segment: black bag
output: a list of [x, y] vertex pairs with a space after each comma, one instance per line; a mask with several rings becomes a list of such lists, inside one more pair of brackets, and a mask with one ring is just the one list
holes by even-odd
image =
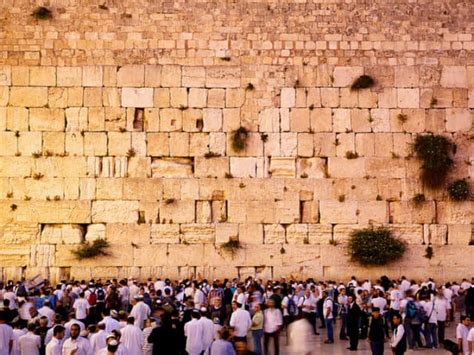
[[448, 339], [446, 339], [443, 344], [445, 349], [446, 350], [452, 354], [457, 355], [460, 351], [458, 348], [458, 344]]

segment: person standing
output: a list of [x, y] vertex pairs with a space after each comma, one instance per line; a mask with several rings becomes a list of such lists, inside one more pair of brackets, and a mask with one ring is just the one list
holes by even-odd
[[459, 354], [465, 355], [469, 355], [470, 354], [469, 350], [468, 341], [469, 327], [471, 322], [469, 317], [467, 316], [461, 316], [461, 320], [456, 329], [456, 338], [458, 346], [458, 350]]
[[97, 325], [98, 331], [90, 336], [90, 341], [92, 349], [94, 355], [98, 354], [100, 350], [106, 347], [106, 339], [107, 335], [106, 330], [105, 332], [106, 327], [105, 323], [100, 323]]
[[70, 337], [64, 342], [63, 347], [62, 355], [88, 355], [92, 354], [92, 348], [89, 341], [86, 338], [80, 337], [80, 327], [78, 323], [73, 323], [70, 328]]
[[75, 319], [76, 319], [84, 324], [86, 324], [86, 319], [88, 315], [90, 306], [88, 302], [85, 298], [85, 294], [86, 293], [82, 292], [79, 294], [79, 298], [74, 301], [73, 307], [75, 311]]
[[215, 340], [213, 343], [211, 347], [211, 354], [220, 355], [235, 355], [236, 353], [234, 348], [232, 344], [229, 340], [230, 336], [230, 333], [226, 327], [223, 327], [219, 332], [219, 339]]
[[141, 329], [143, 329], [145, 324], [145, 320], [149, 317], [151, 313], [151, 309], [150, 308], [147, 304], [143, 302], [143, 297], [137, 294], [134, 298], [137, 302], [133, 307], [130, 313], [130, 317], [134, 317], [135, 321], [134, 325]]
[[436, 306], [434, 302], [430, 300], [430, 296], [426, 296], [425, 300], [419, 303], [423, 306], [426, 317], [424, 327], [425, 325], [425, 332], [426, 346], [429, 348], [438, 348], [437, 329], [437, 317]]
[[202, 307], [200, 310], [201, 314], [201, 318], [199, 320], [203, 327], [203, 339], [204, 351], [204, 355], [209, 355], [210, 348], [212, 343], [214, 340], [215, 330], [213, 321], [206, 317], [207, 313], [207, 311], [206, 307]]
[[298, 307], [300, 311], [301, 311], [303, 315], [308, 321], [312, 327], [314, 335], [320, 335], [317, 331], [316, 323], [317, 315], [316, 317], [317, 305], [317, 300], [309, 288], [306, 288], [303, 296], [299, 299], [298, 303]]
[[359, 324], [361, 315], [361, 311], [360, 307], [356, 303], [353, 295], [349, 295], [348, 300], [349, 306], [348, 304], [347, 324], [347, 328], [350, 341], [350, 345], [347, 349], [351, 351], [356, 351], [358, 347], [359, 337]]
[[236, 342], [240, 342], [247, 343], [247, 333], [251, 327], [252, 323], [249, 312], [244, 309], [242, 309], [242, 305], [234, 301], [232, 304], [233, 311], [231, 315], [229, 325], [234, 328], [234, 339]]
[[147, 339], [148, 343], [152, 344], [153, 349], [152, 352], [153, 355], [177, 355], [181, 353], [180, 348], [182, 345], [178, 335], [178, 331], [173, 325], [171, 316], [166, 313], [161, 316], [161, 323], [160, 327], [154, 327], [151, 332]]
[[384, 319], [381, 315], [380, 309], [377, 307], [372, 308], [372, 315], [369, 321], [369, 329], [368, 336], [370, 343], [372, 355], [383, 355], [384, 351], [385, 328]]
[[13, 331], [12, 327], [7, 324], [6, 323], [7, 319], [7, 315], [5, 311], [1, 309], [0, 314], [0, 355], [9, 355], [12, 349], [13, 343]]
[[283, 325], [283, 318], [280, 309], [275, 307], [275, 300], [271, 297], [267, 302], [267, 308], [264, 312], [264, 350], [265, 354], [268, 354], [268, 346], [270, 339], [273, 339], [274, 347], [274, 355], [279, 355], [279, 337], [280, 331]]
[[189, 355], [200, 355], [204, 350], [204, 344], [203, 340], [204, 336], [204, 330], [203, 325], [200, 321], [199, 323], [200, 315], [199, 311], [193, 310], [191, 313], [191, 321], [187, 322], [184, 327], [184, 330], [186, 338], [186, 350]]
[[127, 325], [121, 329], [121, 343], [125, 345], [125, 347], [129, 350], [130, 354], [139, 354], [142, 352], [143, 342], [144, 342], [143, 335], [141, 329], [134, 325], [135, 321], [134, 317], [127, 317]]
[[56, 325], [53, 330], [53, 337], [50, 342], [46, 345], [46, 350], [45, 355], [61, 355], [62, 353], [62, 339], [64, 338], [65, 334], [65, 329], [64, 327], [60, 325]]
[[36, 327], [36, 323], [28, 323], [27, 328], [28, 332], [24, 335], [19, 338], [19, 343], [20, 353], [23, 355], [39, 355], [41, 346], [41, 340], [40, 336], [35, 334]]
[[339, 315], [340, 313], [341, 322], [341, 326], [339, 336], [340, 340], [347, 340], [347, 334], [348, 336], [347, 328], [347, 324], [348, 302], [348, 297], [346, 293], [346, 289], [342, 287], [340, 293], [338, 297], [338, 303], [340, 308]]
[[392, 350], [394, 355], [402, 355], [406, 352], [407, 348], [406, 335], [400, 314], [395, 313], [392, 318], [394, 329], [390, 343]]
[[252, 324], [251, 329], [254, 346], [254, 352], [258, 355], [262, 355], [262, 338], [264, 333], [263, 330], [263, 324], [264, 320], [263, 313], [261, 309], [261, 304], [258, 302], [255, 306], [255, 312], [252, 318]]
[[435, 310], [436, 310], [438, 342], [440, 344], [444, 344], [445, 334], [445, 326], [447, 318], [449, 311], [449, 304], [448, 300], [444, 297], [443, 293], [443, 289], [439, 288], [434, 300]]
[[331, 297], [328, 296], [328, 292], [327, 291], [323, 291], [323, 314], [325, 322], [325, 325], [327, 333], [327, 340], [323, 343], [328, 344], [333, 344], [334, 342], [333, 329], [333, 305], [334, 303]]

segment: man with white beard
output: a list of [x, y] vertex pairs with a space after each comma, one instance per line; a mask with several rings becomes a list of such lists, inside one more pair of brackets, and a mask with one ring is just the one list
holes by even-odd
[[130, 354], [141, 354], [144, 341], [143, 333], [140, 328], [134, 325], [135, 321], [134, 317], [128, 317], [127, 321], [127, 325], [121, 329], [121, 343], [129, 350]]

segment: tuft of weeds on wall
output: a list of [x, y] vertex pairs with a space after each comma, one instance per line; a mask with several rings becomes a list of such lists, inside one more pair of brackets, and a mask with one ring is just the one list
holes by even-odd
[[101, 255], [104, 256], [110, 255], [105, 251], [109, 246], [109, 244], [107, 240], [100, 238], [99, 239], [95, 239], [92, 243], [88, 242], [84, 242], [80, 247], [72, 251], [72, 253], [75, 257], [75, 258], [79, 260], [93, 258]]
[[31, 16], [39, 20], [45, 20], [52, 19], [53, 17], [52, 11], [46, 7], [40, 6], [41, 7], [37, 7], [32, 13]]
[[345, 200], [345, 195], [343, 194], [338, 196], [338, 201], [340, 202], [344, 202]]
[[47, 158], [55, 155], [54, 154], [54, 153], [48, 150], [46, 150], [43, 155]]
[[15, 131], [15, 137], [18, 137], [16, 138], [20, 137], [20, 132], [19, 131]]
[[232, 258], [243, 248], [240, 242], [237, 238], [233, 237], [230, 237], [229, 241], [226, 242], [221, 245], [220, 244], [220, 249], [226, 253], [231, 255]]
[[268, 141], [268, 134], [262, 133], [261, 132], [260, 137], [262, 142], [265, 143]]
[[433, 97], [432, 96], [430, 103], [430, 108], [431, 108], [435, 107], [438, 103], [438, 102], [437, 98]]
[[146, 223], [145, 212], [146, 211], [139, 211], [138, 214], [138, 219], [137, 223], [140, 224], [144, 224]]
[[285, 248], [282, 246], [280, 250], [280, 254], [285, 254], [286, 252]]
[[239, 188], [245, 188], [246, 186], [242, 181], [239, 185]]
[[232, 147], [234, 151], [239, 152], [244, 150], [246, 146], [246, 140], [247, 142], [249, 132], [248, 131], [245, 127], [241, 127], [236, 130], [232, 132]]
[[353, 82], [351, 86], [351, 91], [356, 91], [372, 87], [375, 85], [375, 81], [371, 76], [367, 75], [362, 75]]
[[308, 179], [308, 174], [306, 173], [302, 173], [300, 176], [300, 178], [306, 179], [307, 177]]
[[413, 201], [415, 205], [417, 205], [421, 204], [426, 201], [426, 199], [425, 195], [421, 193], [416, 193], [412, 200]]
[[6, 195], [7, 198], [13, 198], [14, 195], [13, 192], [8, 192]]
[[45, 176], [41, 173], [36, 173], [34, 174], [33, 175], [33, 179], [38, 180], [40, 180]]
[[10, 207], [11, 212], [12, 211], [16, 211], [18, 207], [16, 204], [11, 204]]
[[104, 3], [99, 5], [98, 4], [99, 9], [103, 10], [107, 10], [109, 9], [107, 5]]
[[168, 205], [173, 204], [177, 201], [173, 198], [169, 198], [165, 200], [165, 204]]
[[233, 178], [233, 175], [229, 173], [225, 173], [225, 178], [229, 179]]
[[348, 246], [349, 253], [352, 260], [361, 264], [370, 266], [377, 265], [384, 265], [401, 258], [406, 250], [406, 244], [402, 241], [394, 237], [391, 231], [385, 228], [364, 228], [366, 229], [356, 230], [351, 234]]
[[381, 195], [378, 194], [376, 197], [376, 201], [382, 201], [383, 200]]
[[25, 195], [24, 198], [25, 201], [27, 201], [31, 200], [31, 197], [27, 195]]
[[392, 152], [391, 153], [392, 159], [399, 159], [400, 157], [400, 155], [396, 154], [398, 153]]
[[208, 152], [206, 153], [205, 153], [204, 157], [207, 159], [216, 157], [220, 157], [221, 155], [221, 154], [213, 152]]
[[329, 242], [329, 244], [333, 246], [337, 246], [339, 244], [337, 240], [334, 239], [330, 239]]
[[255, 87], [251, 82], [249, 82], [246, 87], [245, 90], [248, 91], [252, 91], [256, 88]]
[[223, 57], [220, 57], [220, 60], [227, 62], [230, 62], [231, 61], [231, 57], [227, 56]]
[[127, 152], [127, 154], [126, 154], [128, 158], [131, 158], [136, 156], [136, 152], [134, 148], [130, 148]]
[[449, 172], [453, 165], [453, 161], [450, 156], [455, 146], [452, 141], [445, 137], [440, 135], [429, 134], [423, 135], [420, 134], [416, 136], [413, 146], [413, 150], [417, 156], [422, 162], [421, 171], [422, 169], [421, 178], [427, 186], [435, 188], [441, 186], [444, 182]]
[[124, 127], [119, 127], [119, 132], [123, 133], [128, 131], [127, 130], [125, 127]]
[[348, 151], [345, 153], [345, 157], [348, 159], [355, 159], [359, 157], [357, 152]]
[[32, 157], [36, 159], [41, 157], [42, 155], [42, 153], [40, 152], [33, 152], [32, 155]]
[[61, 199], [62, 198], [58, 195], [55, 195], [54, 197], [54, 201], [60, 201]]
[[184, 105], [180, 105], [179, 110], [184, 111], [188, 109], [189, 107]]
[[434, 252], [432, 246], [428, 245], [430, 246], [427, 246], [425, 250], [425, 254], [424, 257], [431, 260], [434, 256]]
[[408, 116], [405, 114], [400, 113], [400, 114], [397, 115], [397, 118], [400, 123], [403, 124], [408, 121]]
[[453, 200], [458, 201], [462, 201], [467, 200], [470, 196], [470, 188], [468, 182], [464, 179], [459, 179], [449, 184], [447, 189], [450, 197]]

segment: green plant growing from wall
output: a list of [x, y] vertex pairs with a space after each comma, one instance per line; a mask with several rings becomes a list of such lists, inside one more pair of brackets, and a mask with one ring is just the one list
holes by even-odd
[[228, 254], [233, 258], [234, 258], [237, 253], [243, 248], [239, 240], [235, 237], [230, 237], [228, 241], [220, 245], [220, 249], [224, 252]]
[[412, 199], [415, 205], [417, 205], [421, 204], [426, 201], [425, 195], [421, 193], [417, 193]]
[[356, 91], [372, 87], [375, 85], [375, 81], [371, 76], [367, 75], [363, 75], [359, 77], [352, 83], [351, 87], [351, 91]]
[[105, 256], [109, 255], [105, 250], [110, 246], [107, 240], [101, 238], [97, 238], [92, 243], [88, 242], [84, 242], [81, 246], [72, 252], [76, 259], [82, 260], [83, 259], [87, 259], [96, 257], [100, 255]]
[[419, 159], [422, 161], [421, 170], [421, 179], [428, 187], [437, 188], [443, 184], [449, 172], [453, 165], [453, 161], [450, 156], [456, 146], [447, 138], [443, 136], [431, 134], [423, 135], [420, 134], [416, 136], [413, 146], [414, 151]]
[[467, 200], [470, 196], [470, 188], [468, 183], [465, 179], [461, 179], [453, 182], [448, 186], [448, 192], [451, 199], [457, 201], [462, 201]]
[[39, 20], [46, 20], [51, 19], [53, 18], [52, 11], [46, 7], [44, 7], [40, 6], [42, 7], [37, 7], [32, 13], [32, 14], [30, 15]]
[[399, 259], [402, 257], [406, 249], [406, 244], [402, 241], [394, 237], [389, 229], [383, 228], [366, 228], [352, 232], [350, 238], [348, 248], [352, 260], [361, 264], [369, 266], [384, 265]]
[[434, 256], [434, 252], [432, 246], [428, 245], [430, 246], [427, 246], [425, 250], [425, 254], [424, 257], [431, 260]]
[[249, 132], [248, 131], [245, 127], [241, 127], [236, 130], [232, 132], [232, 147], [234, 151], [239, 152], [244, 150], [246, 146], [246, 140], [247, 142]]

